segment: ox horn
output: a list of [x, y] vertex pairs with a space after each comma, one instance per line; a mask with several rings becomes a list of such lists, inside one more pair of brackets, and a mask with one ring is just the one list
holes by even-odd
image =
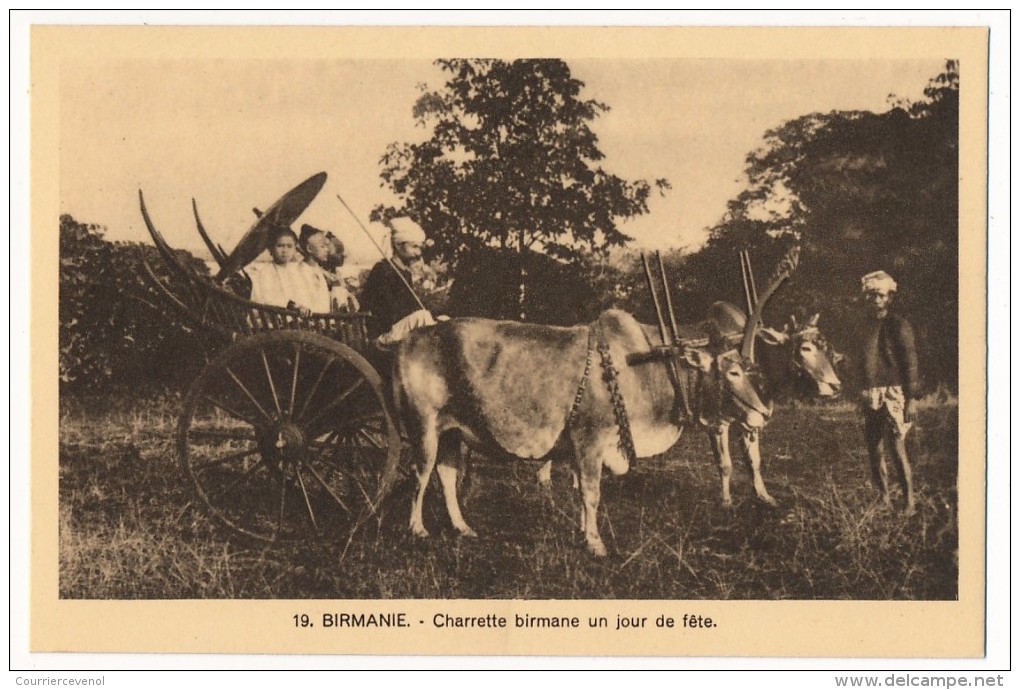
[[747, 320], [741, 349], [741, 356], [754, 362], [754, 343], [758, 325], [763, 315], [764, 306], [780, 284], [788, 278], [797, 267], [799, 260], [799, 246], [793, 246], [780, 261], [774, 273], [769, 280], [765, 289], [755, 303], [754, 311]]

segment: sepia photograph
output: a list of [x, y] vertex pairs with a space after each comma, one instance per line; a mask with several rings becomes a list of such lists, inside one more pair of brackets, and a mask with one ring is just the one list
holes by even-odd
[[[34, 26], [32, 39], [33, 275], [33, 337], [49, 356], [31, 369], [47, 434], [32, 456], [32, 651], [392, 654], [553, 654], [976, 657], [984, 649], [987, 28], [636, 28]], [[785, 633], [763, 636], [764, 620]]]

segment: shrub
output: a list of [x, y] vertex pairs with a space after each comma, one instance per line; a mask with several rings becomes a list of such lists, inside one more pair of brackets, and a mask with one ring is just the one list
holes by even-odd
[[[135, 243], [110, 242], [103, 238], [104, 229], [98, 225], [82, 223], [65, 214], [60, 217], [59, 318], [59, 375], [62, 392], [94, 392], [117, 388], [147, 388], [179, 383], [183, 371], [196, 368], [201, 362], [206, 345], [202, 336], [191, 332], [164, 310], [146, 284], [146, 274], [141, 262], [143, 256], [158, 272], [162, 265], [153, 247]], [[207, 272], [203, 262], [182, 251], [182, 258], [200, 271]]]

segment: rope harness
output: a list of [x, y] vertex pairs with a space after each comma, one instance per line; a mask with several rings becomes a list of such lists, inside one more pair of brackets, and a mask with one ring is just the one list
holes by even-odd
[[597, 321], [589, 329], [588, 344], [583, 374], [566, 422], [567, 427], [572, 424], [587, 386], [590, 375], [594, 351], [598, 350], [603, 371], [603, 379], [608, 389], [619, 434], [618, 446], [630, 464], [635, 463], [636, 455], [630, 424], [622, 394], [619, 389], [618, 378], [619, 373], [613, 363], [609, 347], [602, 334], [601, 326]]
[[634, 446], [632, 434], [624, 402], [618, 386], [618, 372], [613, 364], [608, 345], [601, 333], [601, 327], [596, 321], [596, 326], [599, 331], [597, 341], [603, 369], [603, 378], [608, 388], [619, 432], [619, 447], [630, 464], [634, 463], [636, 459], [636, 452]]
[[567, 418], [566, 425], [568, 427], [572, 424], [587, 386], [595, 347], [595, 331], [593, 327], [589, 327], [588, 336], [588, 341], [585, 364], [581, 380]]

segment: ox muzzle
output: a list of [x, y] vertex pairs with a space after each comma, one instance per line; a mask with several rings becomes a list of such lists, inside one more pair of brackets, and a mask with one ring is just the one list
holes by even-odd
[[796, 352], [794, 362], [796, 368], [800, 373], [801, 381], [815, 396], [825, 398], [835, 397], [839, 395], [842, 384], [835, 371], [829, 356], [819, 347], [813, 343], [803, 343]]

